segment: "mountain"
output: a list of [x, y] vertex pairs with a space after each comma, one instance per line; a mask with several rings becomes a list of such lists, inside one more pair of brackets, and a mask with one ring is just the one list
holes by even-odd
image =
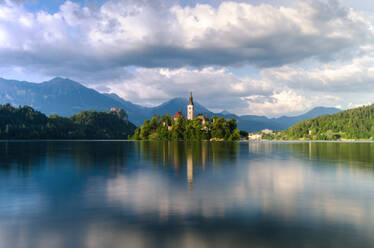
[[[103, 94], [84, 86], [77, 82], [67, 79], [58, 77], [42, 83], [34, 83], [22, 81], [0, 79], [0, 104], [10, 103], [14, 106], [23, 105], [27, 105], [48, 115], [55, 114], [63, 116], [70, 116], [85, 110], [108, 111], [111, 107], [122, 108], [126, 110], [129, 116], [129, 120], [136, 125], [139, 126], [147, 119], [151, 118], [154, 114], [161, 115], [169, 113], [172, 115], [181, 109], [185, 114], [188, 98], [174, 98], [158, 106], [152, 107], [146, 107], [132, 103], [123, 99], [115, 94]], [[322, 115], [339, 112], [339, 109], [321, 107], [315, 108], [308, 112], [302, 115], [290, 117], [285, 116], [278, 118], [268, 118], [264, 116], [247, 115], [243, 116], [238, 116], [226, 111], [219, 113], [214, 113], [209, 110], [195, 101], [195, 113], [207, 114], [210, 116], [214, 115], [228, 119], [233, 118], [237, 119], [239, 129], [252, 132], [261, 130], [266, 128], [276, 130], [280, 130], [285, 129], [300, 121]]]
[[374, 139], [374, 105], [370, 105], [353, 109], [347, 110], [334, 114], [321, 116], [311, 119], [299, 122], [285, 131], [283, 133], [282, 138], [289, 139], [311, 139], [326, 140], [349, 139]]
[[117, 101], [102, 94], [92, 89], [87, 88], [78, 83], [68, 79], [59, 78], [55, 78], [47, 82], [40, 83], [40, 84], [10, 80], [0, 79], [0, 104], [10, 103], [15, 106], [20, 105], [27, 105], [48, 115], [52, 114], [56, 114], [64, 116], [70, 116], [84, 110], [94, 110], [101, 111], [108, 110], [112, 107], [122, 108], [122, 104]]

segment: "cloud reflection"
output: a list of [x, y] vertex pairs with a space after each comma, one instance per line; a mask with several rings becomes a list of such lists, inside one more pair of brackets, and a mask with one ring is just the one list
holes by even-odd
[[[27, 179], [14, 173], [17, 167], [12, 166], [0, 171], [0, 194], [1, 204], [13, 200], [18, 210], [9, 215], [9, 206], [0, 205], [0, 247], [136, 247], [192, 247], [196, 248], [215, 247], [270, 247], [374, 247], [372, 234], [374, 219], [372, 211], [374, 204], [374, 177], [364, 162], [353, 160], [329, 160], [324, 145], [317, 147], [301, 144], [242, 143], [233, 145], [227, 144], [198, 144], [143, 142], [114, 143], [97, 143], [88, 149], [68, 143], [51, 146], [43, 152], [49, 159], [36, 159], [31, 156], [29, 161], [36, 161], [36, 167], [28, 172]], [[21, 204], [31, 198], [41, 206]], [[11, 183], [20, 186], [16, 192]], [[7, 163], [15, 160], [8, 155]], [[94, 158], [101, 151], [102, 157]]]

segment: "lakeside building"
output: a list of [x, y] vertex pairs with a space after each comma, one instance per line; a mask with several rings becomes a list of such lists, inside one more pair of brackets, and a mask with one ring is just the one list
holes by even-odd
[[248, 135], [248, 139], [251, 140], [261, 140], [262, 138], [262, 134], [259, 134], [251, 133]]
[[263, 129], [261, 132], [261, 133], [266, 134], [273, 134], [273, 130], [267, 129]]

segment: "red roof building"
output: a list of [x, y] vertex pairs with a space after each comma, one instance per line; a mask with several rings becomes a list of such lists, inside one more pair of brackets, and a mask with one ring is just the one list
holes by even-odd
[[198, 115], [196, 118], [201, 120], [201, 122], [203, 125], [207, 122], [209, 122], [209, 118], [207, 117], [202, 116], [204, 115]]
[[184, 117], [182, 111], [177, 111], [179, 112], [175, 113], [173, 117], [174, 121], [177, 121], [179, 117], [185, 118]]

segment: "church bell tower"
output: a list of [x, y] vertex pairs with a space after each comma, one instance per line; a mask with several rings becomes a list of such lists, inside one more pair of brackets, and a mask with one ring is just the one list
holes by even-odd
[[190, 96], [188, 105], [187, 106], [187, 119], [189, 120], [193, 120], [194, 118], [194, 106], [193, 101], [192, 92], [190, 92]]

